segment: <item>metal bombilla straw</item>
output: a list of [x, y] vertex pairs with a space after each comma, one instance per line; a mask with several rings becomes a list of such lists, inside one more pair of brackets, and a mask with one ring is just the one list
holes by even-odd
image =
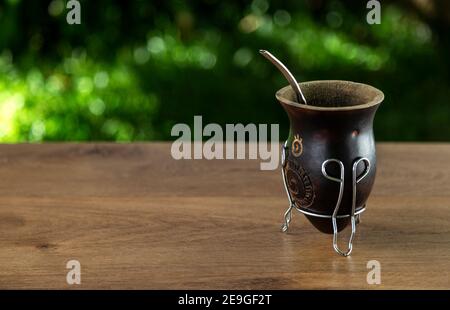
[[265, 50], [260, 50], [259, 52], [267, 59], [278, 68], [283, 75], [288, 81], [290, 85], [293, 89], [296, 95], [297, 102], [307, 105], [307, 103], [298, 83], [295, 78], [285, 65], [269, 52]]

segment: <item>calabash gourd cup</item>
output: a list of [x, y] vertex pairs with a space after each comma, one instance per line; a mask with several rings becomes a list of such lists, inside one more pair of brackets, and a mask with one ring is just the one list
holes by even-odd
[[[353, 240], [360, 215], [366, 209], [366, 203], [374, 183], [376, 171], [376, 157], [373, 130], [373, 120], [378, 107], [385, 97], [380, 90], [368, 85], [347, 81], [325, 80], [300, 83], [300, 87], [307, 99], [307, 105], [296, 102], [293, 89], [289, 86], [282, 88], [276, 93], [276, 97], [287, 113], [290, 121], [290, 134], [282, 149], [282, 170], [283, 180], [290, 204], [285, 214], [283, 231], [287, 231], [291, 218], [291, 213], [294, 208], [303, 214], [321, 232], [333, 234], [333, 247], [340, 255], [347, 256], [351, 253]], [[347, 250], [341, 250], [338, 245], [338, 233], [350, 224], [352, 230]]]

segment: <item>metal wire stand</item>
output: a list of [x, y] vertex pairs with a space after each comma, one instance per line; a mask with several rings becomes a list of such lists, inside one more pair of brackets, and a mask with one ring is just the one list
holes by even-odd
[[[327, 215], [319, 214], [302, 209], [301, 206], [297, 206], [290, 193], [284, 169], [286, 165], [286, 160], [287, 140], [282, 147], [282, 175], [284, 187], [289, 201], [289, 206], [284, 215], [284, 222], [282, 226], [282, 231], [286, 232], [292, 219], [292, 210], [295, 209], [304, 214], [311, 216], [323, 218], [331, 218], [333, 227], [333, 247], [336, 252], [345, 257], [351, 254], [353, 247], [353, 242], [356, 231], [356, 225], [360, 223], [360, 214], [365, 211], [365, 206], [356, 212], [356, 187], [359, 182], [366, 177], [370, 170], [370, 160], [364, 157], [356, 159], [353, 164], [352, 169], [352, 205], [351, 214], [339, 215], [338, 214], [342, 199], [344, 187], [344, 173], [345, 169], [344, 164], [340, 160], [332, 158], [324, 161], [321, 168], [323, 176], [332, 181], [339, 183], [339, 195], [332, 215]], [[346, 251], [342, 251], [338, 245], [338, 239], [337, 218], [351, 217], [351, 225], [352, 229], [347, 249]], [[328, 175], [326, 171], [327, 165], [334, 162], [338, 164], [340, 168], [340, 174], [339, 178]], [[365, 166], [364, 172], [359, 176], [357, 176], [357, 171], [358, 165], [362, 162], [364, 162]]]

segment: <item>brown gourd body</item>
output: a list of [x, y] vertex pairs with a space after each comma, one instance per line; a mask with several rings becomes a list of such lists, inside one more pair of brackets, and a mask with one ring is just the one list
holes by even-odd
[[[336, 159], [342, 161], [344, 168], [344, 189], [338, 215], [351, 215], [353, 193], [352, 178], [352, 167], [355, 160], [364, 157], [370, 160], [370, 172], [356, 185], [356, 212], [360, 211], [365, 205], [374, 183], [376, 172], [376, 155], [373, 131], [373, 122], [376, 111], [384, 96], [382, 92], [375, 88], [368, 85], [345, 81], [314, 81], [299, 84], [307, 100], [308, 106], [294, 102], [294, 94], [291, 87], [286, 87], [278, 91], [276, 96], [288, 115], [290, 122], [290, 132], [286, 145], [286, 161], [283, 167], [286, 176], [287, 186], [297, 207], [307, 213], [330, 216], [333, 214], [339, 194], [339, 183], [327, 179], [322, 172], [322, 163], [328, 159]], [[334, 233], [331, 218], [322, 218], [305, 214], [309, 221], [319, 230], [326, 233]], [[326, 169], [330, 176], [339, 177], [341, 168], [336, 164], [329, 164]], [[345, 228], [350, 222], [350, 217], [337, 218], [337, 227], [339, 231]], [[363, 174], [365, 168], [362, 163], [357, 169], [357, 175]]]

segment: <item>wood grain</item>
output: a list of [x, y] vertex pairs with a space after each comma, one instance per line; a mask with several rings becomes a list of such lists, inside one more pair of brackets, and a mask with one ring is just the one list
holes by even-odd
[[[449, 289], [450, 251], [450, 144], [378, 144], [378, 173], [375, 186], [356, 236], [354, 252], [350, 258], [339, 257], [332, 249], [331, 236], [318, 232], [299, 214], [295, 213], [289, 234], [280, 233], [282, 215], [287, 206], [279, 171], [260, 171], [258, 160], [172, 160], [169, 143], [151, 144], [74, 144], [0, 145], [0, 288], [47, 288], [188, 289], [309, 289], [322, 288], [391, 289]], [[81, 262], [82, 282], [78, 287], [66, 284], [66, 262], [75, 258]], [[367, 285], [367, 261], [376, 259], [381, 263], [381, 285]]]

